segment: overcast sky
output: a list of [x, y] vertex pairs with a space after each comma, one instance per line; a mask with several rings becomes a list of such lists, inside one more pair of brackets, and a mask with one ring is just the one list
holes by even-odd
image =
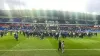
[[94, 12], [99, 13], [100, 11], [100, 6], [99, 8], [100, 2], [100, 0], [0, 0], [0, 9], [35, 9], [33, 8], [38, 9], [49, 9], [54, 10], [52, 9], [58, 10], [62, 10], [66, 11], [67, 10], [71, 11], [86, 12]]

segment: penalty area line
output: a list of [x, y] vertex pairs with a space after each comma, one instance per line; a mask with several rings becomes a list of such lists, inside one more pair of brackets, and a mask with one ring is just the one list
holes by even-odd
[[[1, 51], [57, 51], [59, 49], [23, 49], [15, 50], [17, 49], [13, 50], [15, 49], [11, 50], [10, 49], [8, 50], [0, 50]], [[67, 50], [71, 51], [69, 50], [78, 51], [86, 51], [84, 50], [89, 51], [100, 51], [100, 49], [65, 49], [63, 50]]]

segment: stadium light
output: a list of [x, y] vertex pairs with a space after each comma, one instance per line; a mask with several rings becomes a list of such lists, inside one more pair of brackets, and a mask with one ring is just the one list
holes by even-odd
[[97, 15], [97, 13], [95, 12], [91, 13], [94, 15]]
[[10, 10], [10, 9], [7, 3], [4, 3], [4, 7], [6, 10]]
[[90, 14], [90, 12], [85, 12], [88, 14]]

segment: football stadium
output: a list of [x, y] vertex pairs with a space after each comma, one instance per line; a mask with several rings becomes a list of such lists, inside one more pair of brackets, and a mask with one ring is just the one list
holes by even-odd
[[100, 1], [98, 0], [0, 0], [0, 56], [100, 56], [100, 12], [99, 14], [100, 10], [99, 6]]

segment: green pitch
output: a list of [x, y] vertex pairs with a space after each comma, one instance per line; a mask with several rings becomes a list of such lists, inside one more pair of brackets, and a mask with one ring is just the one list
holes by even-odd
[[24, 35], [19, 35], [19, 41], [16, 41], [12, 35], [11, 37], [8, 33], [8, 35], [3, 37], [2, 39], [0, 36], [0, 56], [100, 56], [100, 34], [97, 35], [99, 36], [88, 37], [84, 37], [83, 39], [76, 37], [78, 38], [64, 38], [66, 39], [60, 38], [60, 39], [65, 41], [65, 51], [62, 55], [61, 51], [57, 51], [58, 45], [58, 41], [55, 39], [51, 37], [45, 37], [45, 38], [44, 40], [40, 40], [40, 38], [38, 37], [30, 37], [29, 39], [23, 36]]

